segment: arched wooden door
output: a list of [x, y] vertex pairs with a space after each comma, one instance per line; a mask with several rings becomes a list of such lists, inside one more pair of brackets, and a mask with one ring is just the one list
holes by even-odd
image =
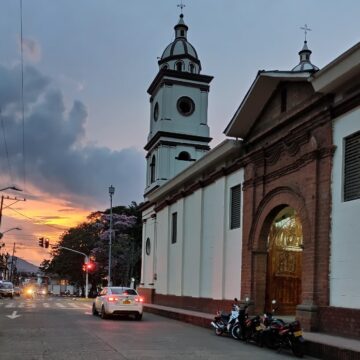
[[278, 213], [271, 226], [268, 238], [268, 249], [267, 276], [265, 306], [267, 311], [271, 311], [271, 301], [275, 298], [279, 307], [278, 314], [287, 315], [293, 315], [296, 311], [296, 305], [301, 304], [301, 287], [302, 265], [302, 257], [303, 241], [302, 228], [300, 220], [294, 209], [287, 207]]

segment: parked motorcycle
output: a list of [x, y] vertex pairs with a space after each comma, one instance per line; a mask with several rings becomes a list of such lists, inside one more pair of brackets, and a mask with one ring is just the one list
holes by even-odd
[[[294, 321], [290, 323], [287, 323], [281, 319], [274, 318], [273, 314], [277, 308], [274, 308], [272, 313], [268, 313], [264, 315], [263, 319], [263, 323], [265, 327], [262, 331], [261, 338], [261, 342], [271, 349], [281, 350], [282, 349], [291, 349], [294, 355], [298, 357], [303, 357], [304, 353], [304, 345], [305, 341], [303, 337], [302, 329], [299, 321]], [[277, 302], [273, 301], [273, 305]]]
[[258, 315], [250, 318], [248, 315], [247, 310], [250, 303], [250, 299], [246, 297], [244, 305], [240, 307], [239, 314], [234, 325], [231, 330], [231, 334], [234, 339], [243, 340], [247, 342], [251, 341], [261, 345], [261, 338], [262, 332], [265, 327], [261, 322], [261, 318]]
[[213, 322], [212, 320], [211, 324], [215, 330], [215, 335], [219, 336], [223, 334], [230, 334], [232, 333], [232, 329], [235, 324], [238, 317], [240, 308], [239, 307], [237, 298], [234, 299], [234, 304], [232, 305], [232, 309], [231, 313], [225, 313], [221, 311], [218, 311], [215, 316]]
[[299, 321], [294, 321], [290, 323], [286, 323], [278, 319], [274, 319], [271, 323], [263, 332], [262, 340], [267, 347], [278, 350], [285, 349], [291, 349], [294, 355], [298, 357], [303, 357], [304, 353], [304, 340], [302, 331], [301, 326]]

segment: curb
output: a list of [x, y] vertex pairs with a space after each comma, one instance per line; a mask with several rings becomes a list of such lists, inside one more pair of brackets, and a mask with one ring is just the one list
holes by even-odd
[[[328, 360], [360, 360], [360, 352], [331, 345], [318, 342], [311, 341], [306, 339], [305, 346], [305, 354], [319, 359]], [[187, 314], [183, 312], [179, 312], [171, 310], [166, 309], [161, 309], [148, 306], [144, 305], [144, 311], [169, 318], [205, 328], [210, 329], [210, 319], [205, 316], [199, 316], [192, 314]]]

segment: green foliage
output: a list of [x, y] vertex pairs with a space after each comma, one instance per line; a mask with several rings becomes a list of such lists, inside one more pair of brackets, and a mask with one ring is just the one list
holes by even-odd
[[[113, 216], [112, 255], [112, 281], [114, 285], [129, 285], [131, 277], [135, 278], [136, 283], [140, 282], [142, 233], [141, 213], [137, 204], [134, 201], [130, 206], [126, 207], [122, 206], [112, 208]], [[106, 279], [108, 272], [109, 234], [110, 209], [103, 212], [98, 211], [92, 213], [87, 217], [87, 221], [65, 232], [61, 237], [58, 245], [82, 252], [91, 256], [96, 266], [95, 270], [88, 275], [93, 289], [106, 284]], [[85, 277], [82, 267], [84, 262], [83, 256], [61, 248], [55, 248], [51, 254], [53, 259], [44, 261], [41, 265], [41, 270], [47, 274], [56, 274], [64, 279], [68, 279], [71, 283], [80, 287], [84, 287]]]

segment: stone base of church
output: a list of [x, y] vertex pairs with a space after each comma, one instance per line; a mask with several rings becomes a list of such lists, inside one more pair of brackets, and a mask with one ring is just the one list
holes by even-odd
[[141, 288], [141, 287], [137, 289], [140, 295], [144, 297], [144, 302], [149, 304], [153, 304], [195, 311], [213, 314], [220, 310], [224, 311], [229, 312], [234, 301], [234, 299], [222, 300], [216, 300], [208, 298], [199, 298], [187, 296], [181, 296], [169, 295], [157, 294], [155, 289], [149, 288]]
[[357, 339], [360, 339], [360, 309], [355, 309], [334, 307], [328, 306], [330, 307], [320, 307], [318, 319], [319, 319], [319, 331], [340, 336], [349, 337]]
[[318, 306], [313, 305], [301, 304], [296, 307], [296, 319], [300, 321], [302, 328], [306, 331], [318, 331], [319, 325], [318, 318], [319, 310]]

